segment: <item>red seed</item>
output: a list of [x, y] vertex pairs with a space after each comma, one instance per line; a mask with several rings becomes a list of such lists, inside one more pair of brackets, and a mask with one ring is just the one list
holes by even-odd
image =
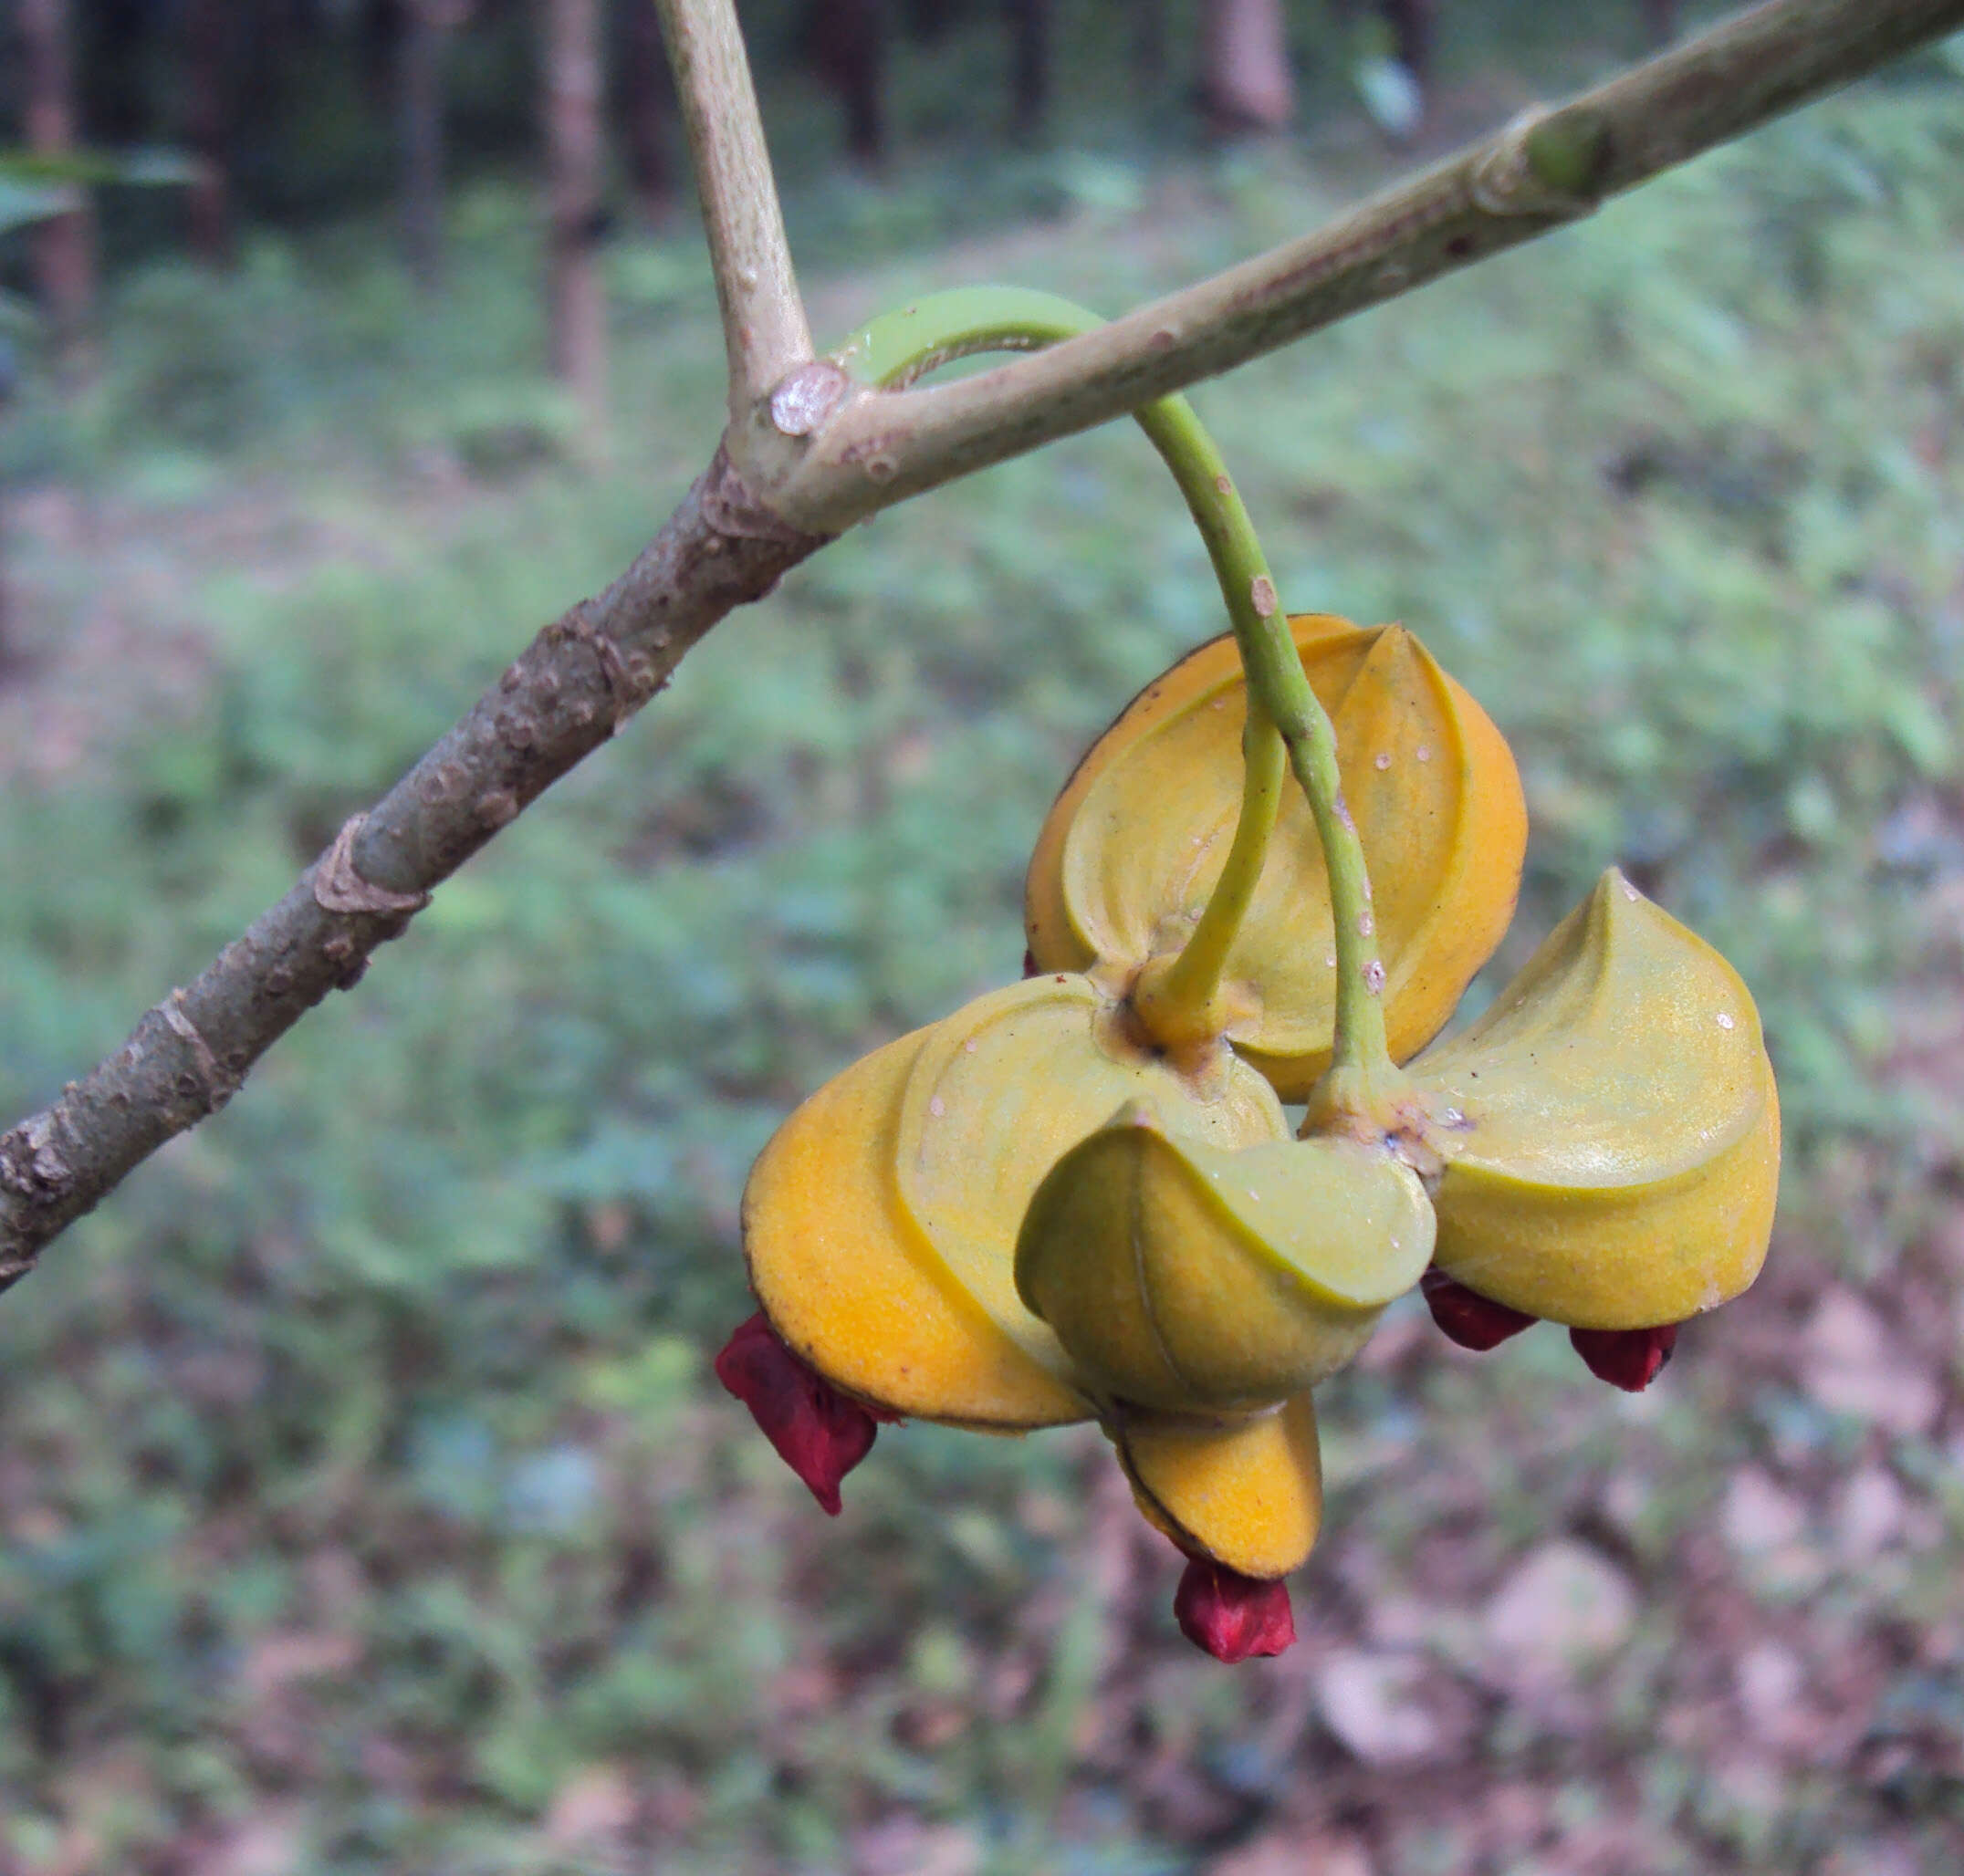
[[1571, 1329], [1571, 1342], [1595, 1376], [1624, 1391], [1636, 1393], [1647, 1388], [1671, 1359], [1680, 1325], [1675, 1323], [1629, 1330]]
[[1421, 1289], [1436, 1327], [1456, 1344], [1475, 1351], [1487, 1351], [1533, 1324], [1539, 1318], [1486, 1298], [1433, 1266], [1423, 1273]]
[[1188, 1563], [1175, 1598], [1174, 1610], [1181, 1631], [1191, 1642], [1221, 1662], [1234, 1663], [1254, 1657], [1280, 1655], [1295, 1642], [1296, 1633], [1287, 1585], [1282, 1579], [1251, 1579], [1209, 1559], [1193, 1558]]
[[841, 1392], [781, 1339], [761, 1311], [739, 1325], [716, 1360], [715, 1371], [723, 1387], [748, 1408], [762, 1433], [829, 1515], [837, 1516], [841, 1509], [840, 1482], [869, 1453], [876, 1435], [876, 1418], [893, 1420], [898, 1416], [879, 1414]]

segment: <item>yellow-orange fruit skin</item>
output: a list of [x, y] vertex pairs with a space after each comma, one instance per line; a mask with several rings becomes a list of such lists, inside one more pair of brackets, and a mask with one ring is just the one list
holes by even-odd
[[1205, 1557], [1251, 1578], [1278, 1579], [1305, 1562], [1321, 1533], [1322, 1485], [1315, 1412], [1310, 1394], [1304, 1391], [1270, 1412], [1213, 1425], [1125, 1415], [1107, 1426], [1144, 1515], [1189, 1554]]
[[1478, 1023], [1410, 1065], [1411, 1081], [1434, 1113], [1452, 1120], [1437, 1135], [1447, 1159], [1435, 1190], [1437, 1265], [1450, 1276], [1506, 1306], [1574, 1327], [1616, 1330], [1680, 1321], [1739, 1295], [1755, 1279], [1767, 1252], [1777, 1195], [1781, 1145], [1779, 1097], [1750, 994], [1726, 959], [1612, 870], [1554, 932]]
[[[1504, 740], [1479, 707], [1401, 627], [1363, 630], [1319, 614], [1290, 621], [1308, 678], [1336, 727], [1343, 790], [1372, 872], [1389, 1045], [1395, 1059], [1408, 1058], [1436, 1032], [1504, 931], [1515, 902], [1525, 844], [1525, 810], [1517, 771]], [[1045, 819], [1026, 882], [1026, 934], [1038, 968], [1087, 971], [1117, 984], [1177, 949], [1219, 870], [1238, 806], [1246, 693], [1234, 645], [1226, 638], [1199, 648], [1145, 690], [1088, 754]], [[1293, 787], [1286, 792], [1259, 886], [1231, 954], [1221, 996], [1230, 1042], [1287, 1099], [1303, 1099], [1328, 1063], [1334, 1013], [1327, 879], [1308, 808]]]
[[744, 1240], [753, 1288], [777, 1332], [829, 1380], [868, 1403], [904, 1415], [994, 1430], [1017, 1431], [1089, 1418], [1091, 1403], [1002, 1332], [951, 1276], [899, 1201], [893, 1176], [901, 1096], [927, 1032], [918, 1030], [863, 1058], [808, 1099], [782, 1125], [755, 1165], [744, 1196]]

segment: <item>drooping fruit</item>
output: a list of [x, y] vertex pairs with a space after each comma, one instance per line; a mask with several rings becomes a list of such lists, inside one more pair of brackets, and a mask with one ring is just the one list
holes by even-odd
[[[1433, 1037], [1504, 931], [1515, 902], [1525, 839], [1525, 812], [1517, 769], [1504, 740], [1482, 710], [1400, 626], [1359, 629], [1341, 620], [1309, 614], [1290, 621], [1308, 679], [1335, 724], [1345, 804], [1356, 825], [1375, 889], [1372, 914], [1386, 974], [1383, 993], [1393, 1056], [1404, 1060]], [[1149, 686], [1090, 751], [1050, 811], [1035, 850], [1026, 886], [1026, 931], [1037, 965], [1128, 982], [1151, 960], [1180, 950], [1226, 860], [1239, 808], [1247, 690], [1231, 639], [1205, 645]], [[1328, 882], [1320, 842], [1301, 791], [1288, 791], [1255, 899], [1230, 955], [1220, 1005], [1233, 1013], [1225, 1034], [1287, 1099], [1303, 1099], [1331, 1057], [1335, 979]]]
[[1083, 976], [1048, 974], [992, 994], [856, 1063], [796, 1110], [759, 1158], [746, 1193], [743, 1230], [753, 1289], [787, 1343], [836, 1383], [872, 1404], [913, 1417], [1011, 1429], [1089, 1417], [1074, 1360], [1016, 1294], [1016, 1240], [1030, 1196], [1053, 1164], [1127, 1100], [1144, 1100], [1200, 1146], [1238, 1147], [1288, 1141], [1290, 1129], [1269, 1085], [1222, 1046], [1193, 1072], [1179, 1071], [1130, 1038], [1119, 1005]]
[[1753, 1000], [1726, 959], [1611, 870], [1468, 1031], [1409, 1065], [1406, 1073], [1434, 1119], [1433, 1141], [1447, 1162], [1435, 1191], [1437, 1267], [1484, 1298], [1528, 1314], [1586, 1329], [1637, 1329], [1675, 1323], [1739, 1295], [1756, 1277], [1768, 1245], [1781, 1163], [1779, 1101]]

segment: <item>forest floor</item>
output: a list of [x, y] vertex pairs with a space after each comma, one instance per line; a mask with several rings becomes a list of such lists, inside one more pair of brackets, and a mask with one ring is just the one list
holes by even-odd
[[[1248, 491], [1290, 603], [1411, 622], [1514, 741], [1535, 834], [1510, 966], [1612, 860], [1734, 956], [1764, 1010], [1790, 1123], [1781, 1225], [1761, 1283], [1705, 1322], [1641, 1398], [1600, 1387], [1547, 1327], [1480, 1358], [1449, 1348], [1409, 1298], [1323, 1399], [1327, 1532], [1293, 1587], [1301, 1642], [1280, 1659], [1224, 1671], [1181, 1642], [1168, 1611], [1180, 1561], [1141, 1521], [1095, 1433], [990, 1443], [925, 1426], [885, 1433], [829, 1524], [712, 1383], [707, 1359], [745, 1308], [734, 1211], [750, 1154], [794, 1100], [861, 1050], [1015, 973], [1021, 859], [1072, 755], [1135, 686], [1216, 624], [1206, 565], [1131, 436], [1084, 438], [880, 518], [714, 635], [653, 712], [471, 866], [360, 989], [304, 1025], [224, 1117], [148, 1167], [0, 1312], [0, 1872], [434, 1871], [1279, 1876], [1949, 1876], [1964, 1846], [1964, 184], [1954, 87], [1927, 70], [1828, 105], [1549, 243], [1204, 388], [1198, 399]], [[714, 308], [684, 233], [614, 250], [616, 429], [603, 456], [536, 380], [530, 209], [494, 188], [459, 205], [448, 299], [419, 309], [382, 254], [264, 242], [231, 283], [152, 267], [114, 307], [101, 384], [79, 412], [30, 407], [9, 434], [8, 564], [26, 669], [0, 691], [0, 1105], [21, 1111], [119, 1039], [131, 1015], [198, 964], [471, 699], [533, 627], [620, 568], [706, 455], [720, 401]], [[1308, 225], [1369, 166], [1342, 152], [1144, 168], [1060, 158], [1044, 224], [885, 247], [817, 279], [824, 330], [933, 286], [1006, 274], [1116, 308]], [[837, 215], [904, 229], [923, 203], [870, 184]]]

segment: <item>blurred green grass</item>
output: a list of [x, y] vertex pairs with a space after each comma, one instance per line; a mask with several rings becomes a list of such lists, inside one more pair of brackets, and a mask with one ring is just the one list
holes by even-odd
[[[1113, 427], [880, 516], [715, 633], [648, 714], [472, 863], [402, 943], [273, 1054], [232, 1109], [144, 1170], [0, 1309], [0, 1862], [51, 1869], [83, 1819], [105, 1867], [145, 1870], [269, 1817], [307, 1871], [612, 1869], [567, 1842], [568, 1792], [629, 1787], [663, 1871], [849, 1868], [862, 1828], [896, 1814], [959, 1825], [991, 1869], [1180, 1870], [1248, 1822], [1280, 1773], [1234, 1760], [1282, 1683], [1184, 1659], [1163, 1604], [1115, 1614], [1099, 1596], [1101, 1463], [1082, 1441], [982, 1442], [921, 1427], [886, 1437], [828, 1527], [707, 1380], [707, 1356], [746, 1308], [735, 1214], [748, 1161], [791, 1102], [859, 1050], [1017, 971], [1020, 865], [1074, 754], [1144, 679], [1219, 623], [1206, 560], [1139, 440]], [[1534, 837], [1513, 962], [1613, 860], [1733, 957], [1761, 1002], [1792, 1124], [1787, 1230], [1826, 1266], [1874, 1279], [1926, 1218], [1929, 1171], [1956, 1163], [1961, 1109], [1940, 1082], [1899, 1072], [1906, 1038], [1956, 1014], [1959, 678], [1964, 661], [1964, 91], [1930, 66], [1813, 110], [1549, 240], [1200, 389], [1293, 606], [1411, 623], [1516, 742]], [[454, 716], [536, 625], [620, 569], [709, 453], [722, 400], [712, 297], [685, 234], [614, 247], [615, 428], [601, 466], [538, 381], [530, 204], [494, 184], [460, 204], [446, 299], [417, 305], [368, 231], [256, 243], [233, 280], [159, 264], [117, 287], [101, 382], [79, 408], [30, 403], [4, 442], [10, 476], [82, 489], [142, 639], [141, 572], [156, 543], [185, 538], [155, 630], [194, 632], [204, 673], [188, 704], [130, 704], [70, 771], [0, 784], [0, 1109], [22, 1112], [120, 1040], [134, 1013], [195, 969]], [[1690, 1475], [1753, 1450], [1751, 1428], [1708, 1433], [1712, 1376], [1637, 1427], [1583, 1393], [1551, 1349], [1495, 1368], [1362, 1374], [1329, 1391], [1333, 1518], [1392, 1558], [1419, 1557], [1442, 1511], [1485, 1522], [1487, 1552], [1531, 1537], [1557, 1479], [1645, 1441]], [[883, 245], [817, 292], [836, 324], [919, 290], [1004, 271], [1114, 311], [1312, 220], [1330, 185], [1289, 158], [1143, 171], [1116, 194], [1060, 158], [1061, 225], [918, 254]], [[1800, 1797], [1755, 1836], [1690, 1763], [1658, 1772], [1657, 1829], [1754, 1871], [1813, 1867], [1845, 1819]], [[26, 536], [16, 568], [47, 603], [35, 650], [53, 673], [90, 574]], [[1182, 1811], [1132, 1775], [1145, 1759], [1202, 1767], [1243, 1808]], [[1635, 1662], [1605, 1736], [1666, 1762], [1645, 1719], [1665, 1638]], [[1098, 1730], [1115, 1659], [1136, 1644], [1130, 1719], [1151, 1742], [1131, 1763]], [[1450, 1475], [1426, 1493], [1374, 1491], [1387, 1451]], [[1695, 1485], [1647, 1540], [1664, 1557], [1700, 1502]]]

